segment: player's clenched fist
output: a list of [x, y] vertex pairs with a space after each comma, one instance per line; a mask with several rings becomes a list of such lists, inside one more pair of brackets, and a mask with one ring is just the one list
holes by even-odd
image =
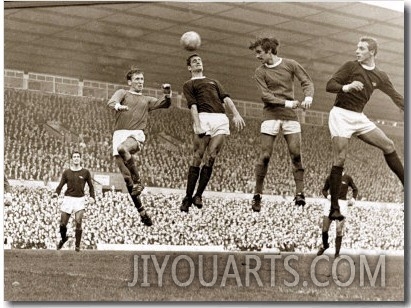
[[118, 111], [123, 111], [128, 110], [128, 106], [124, 105], [119, 104], [121, 103], [116, 103], [114, 107], [115, 110]]
[[345, 92], [349, 92], [354, 90], [356, 91], [360, 91], [364, 88], [364, 84], [362, 82], [358, 81], [354, 81], [349, 84], [343, 86], [342, 89]]
[[162, 85], [163, 90], [163, 94], [168, 95], [168, 97], [171, 97], [172, 93], [171, 89], [171, 85], [167, 83]]

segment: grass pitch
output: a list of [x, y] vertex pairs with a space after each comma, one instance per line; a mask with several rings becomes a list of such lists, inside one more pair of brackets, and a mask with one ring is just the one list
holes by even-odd
[[259, 253], [248, 253], [226, 252], [222, 253], [178, 252], [85, 251], [77, 253], [73, 251], [33, 250], [6, 250], [4, 254], [4, 300], [9, 301], [404, 301], [404, 256], [362, 256], [348, 256], [336, 260], [330, 254], [328, 259], [316, 259], [316, 255], [304, 254], [288, 254], [274, 255]]

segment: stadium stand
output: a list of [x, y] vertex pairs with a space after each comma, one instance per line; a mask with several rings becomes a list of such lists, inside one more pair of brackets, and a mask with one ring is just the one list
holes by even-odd
[[[105, 106], [106, 100], [98, 98], [71, 96], [34, 91], [5, 88], [5, 175], [11, 179], [51, 181], [58, 181], [64, 167], [68, 166], [70, 153], [73, 149], [79, 149], [83, 154], [84, 166], [93, 171], [108, 172], [118, 172], [111, 154], [111, 141], [113, 116]], [[143, 154], [136, 156], [147, 186], [174, 188], [184, 188], [187, 168], [191, 159], [191, 119], [188, 110], [173, 107], [167, 110], [159, 110], [152, 113], [147, 132], [148, 137]], [[216, 163], [216, 167], [209, 185], [209, 190], [225, 192], [252, 193], [254, 185], [254, 166], [259, 144], [259, 121], [255, 119], [246, 119], [246, 128], [240, 133], [233, 131]], [[401, 185], [385, 164], [382, 154], [353, 138], [346, 166], [347, 171], [352, 175], [359, 189], [359, 199], [384, 202], [400, 202], [403, 194]], [[306, 172], [306, 196], [312, 197], [321, 196], [320, 190], [331, 165], [331, 153], [328, 128], [324, 126], [303, 125], [302, 146], [303, 160]], [[265, 186], [265, 193], [289, 196], [294, 192], [290, 162], [287, 157], [285, 144], [275, 146]], [[403, 138], [392, 136], [398, 151], [403, 161], [404, 146]], [[277, 138], [276, 143], [284, 142], [283, 138]], [[367, 158], [376, 157], [372, 161]]]

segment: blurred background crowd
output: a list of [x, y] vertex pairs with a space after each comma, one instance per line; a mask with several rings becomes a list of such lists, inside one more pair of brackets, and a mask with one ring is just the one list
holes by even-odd
[[[83, 248], [95, 249], [98, 244], [152, 244], [175, 245], [217, 245], [233, 251], [254, 251], [266, 248], [277, 248], [281, 251], [310, 252], [316, 250], [321, 244], [322, 200], [310, 203], [304, 208], [295, 206], [289, 197], [281, 201], [264, 200], [261, 212], [257, 214], [251, 210], [249, 200], [238, 198], [211, 197], [205, 198], [203, 210], [192, 207], [188, 213], [180, 212], [179, 207], [183, 195], [173, 193], [146, 193], [142, 195], [142, 201], [152, 216], [154, 225], [148, 228], [142, 224], [136, 209], [132, 205], [128, 195], [120, 192], [110, 191], [103, 194], [98, 192], [95, 204], [88, 204], [83, 222], [83, 235], [82, 244]], [[13, 200], [11, 205], [4, 209], [4, 236], [14, 248], [45, 248], [54, 249], [59, 238], [59, 200], [51, 198], [51, 192], [43, 188], [29, 188], [15, 185], [12, 189]], [[343, 238], [342, 248], [361, 249], [404, 250], [404, 211], [397, 207], [367, 207], [355, 206], [348, 209], [346, 234]], [[68, 234], [74, 242], [74, 224], [71, 220], [68, 226]], [[334, 242], [335, 228], [332, 224], [330, 231], [330, 243]]]

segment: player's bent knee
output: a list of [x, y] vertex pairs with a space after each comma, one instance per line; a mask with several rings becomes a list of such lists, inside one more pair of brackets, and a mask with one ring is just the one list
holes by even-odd
[[271, 155], [268, 153], [264, 152], [261, 157], [261, 160], [264, 165], [268, 166], [268, 165], [270, 161]]
[[390, 139], [389, 138], [388, 142], [387, 142], [382, 150], [383, 150], [384, 154], [389, 154], [395, 151], [395, 146], [394, 142]]
[[200, 165], [203, 158], [204, 154], [204, 153], [199, 151], [195, 151], [193, 156], [193, 160], [195, 161], [199, 161], [199, 163]]
[[299, 154], [295, 155], [292, 155], [292, 161], [294, 165], [302, 163], [301, 162], [301, 155]]
[[207, 164], [208, 166], [213, 167], [213, 166], [215, 162], [216, 157], [210, 156], [208, 159]]
[[131, 176], [129, 175], [124, 175], [123, 173], [123, 178], [126, 184], [126, 186], [133, 186], [133, 181]]
[[333, 164], [334, 166], [343, 167], [345, 163], [345, 155], [344, 157], [340, 156], [339, 156], [335, 158]]
[[122, 158], [123, 158], [126, 153], [128, 152], [126, 147], [124, 145], [120, 145], [117, 147], [117, 151]]

